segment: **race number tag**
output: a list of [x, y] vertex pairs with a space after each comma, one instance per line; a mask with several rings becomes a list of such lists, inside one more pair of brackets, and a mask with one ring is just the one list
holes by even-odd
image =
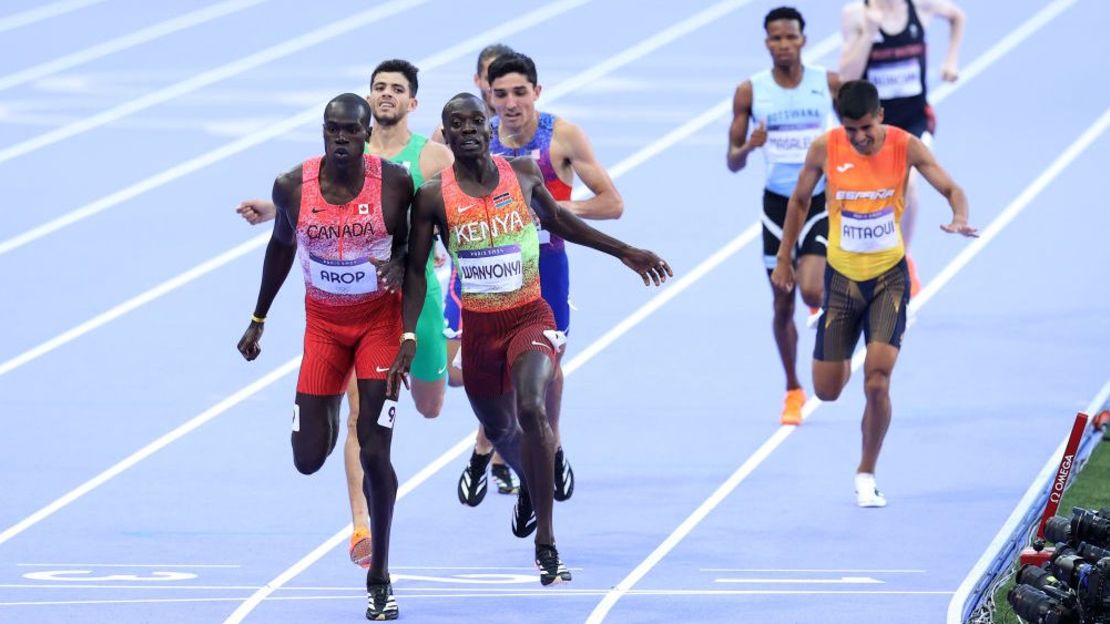
[[867, 253], [884, 251], [896, 247], [900, 241], [894, 216], [894, 208], [889, 206], [878, 211], [870, 213], [856, 213], [845, 210], [841, 211], [841, 232], [840, 245], [841, 249], [848, 252]]
[[811, 143], [822, 134], [822, 123], [816, 120], [811, 122], [775, 124], [768, 126], [766, 142], [764, 146], [769, 160], [774, 163], [797, 164], [803, 163]]
[[505, 293], [520, 289], [523, 284], [523, 277], [521, 249], [519, 245], [509, 245], [494, 248], [458, 251], [459, 273], [463, 293]]
[[395, 420], [397, 413], [397, 401], [392, 401], [387, 399], [384, 403], [380, 414], [377, 420], [377, 425], [390, 429], [394, 427]]
[[875, 85], [882, 100], [917, 96], [922, 94], [921, 68], [917, 59], [912, 58], [871, 67], [867, 73], [867, 79]]
[[354, 260], [331, 260], [319, 258], [313, 255], [309, 255], [309, 261], [312, 284], [317, 289], [336, 295], [358, 295], [370, 293], [377, 290], [377, 276], [376, 267], [366, 258]]

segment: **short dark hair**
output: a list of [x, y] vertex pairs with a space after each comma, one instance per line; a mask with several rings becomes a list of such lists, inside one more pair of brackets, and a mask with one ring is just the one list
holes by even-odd
[[448, 100], [441, 111], [441, 120], [445, 120], [447, 111], [450, 108], [457, 102], [470, 100], [472, 101], [476, 101], [483, 111], [485, 108], [485, 102], [478, 96], [468, 92], [460, 92]]
[[840, 117], [856, 120], [860, 119], [869, 114], [877, 114], [881, 108], [881, 104], [877, 89], [874, 85], [866, 80], [854, 80], [843, 83], [840, 88], [837, 99], [837, 110]]
[[798, 21], [800, 30], [804, 33], [805, 21], [801, 13], [794, 8], [784, 6], [773, 9], [765, 16], [764, 23], [764, 27], [766, 31], [771, 22], [782, 20], [794, 20]]
[[532, 59], [525, 54], [513, 52], [509, 54], [497, 57], [489, 67], [487, 78], [490, 85], [498, 78], [511, 73], [519, 73], [525, 76], [530, 83], [534, 86], [538, 84], [538, 80], [536, 68]]
[[514, 49], [504, 44], [496, 43], [485, 47], [480, 52], [477, 58], [476, 73], [481, 73], [483, 64], [501, 56], [514, 53]]
[[390, 59], [380, 63], [372, 72], [370, 84], [372, 89], [376, 76], [380, 73], [384, 72], [395, 73], [401, 73], [405, 77], [409, 84], [409, 95], [415, 97], [418, 90], [418, 80], [417, 76], [419, 69], [408, 61], [400, 59]]
[[327, 116], [327, 111], [333, 104], [350, 105], [354, 106], [359, 109], [360, 115], [360, 122], [365, 128], [369, 129], [372, 112], [370, 106], [364, 97], [358, 95], [353, 93], [343, 93], [333, 98], [325, 107], [325, 121]]

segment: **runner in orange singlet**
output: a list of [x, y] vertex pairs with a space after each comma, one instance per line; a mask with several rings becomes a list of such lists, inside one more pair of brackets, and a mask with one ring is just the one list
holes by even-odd
[[866, 342], [862, 457], [855, 480], [857, 504], [862, 507], [883, 507], [887, 501], [875, 484], [874, 469], [891, 418], [890, 379], [899, 352], [910, 293], [900, 221], [905, 207], [906, 181], [912, 167], [949, 201], [953, 214], [951, 223], [940, 227], [946, 232], [977, 237], [977, 230], [969, 225], [966, 195], [937, 162], [922, 141], [899, 128], [883, 125], [883, 111], [876, 88], [868, 81], [856, 80], [843, 84], [836, 99], [842, 127], [830, 131], [812, 143], [790, 202], [772, 282], [782, 290], [794, 288], [794, 269], [790, 255], [809, 208], [811, 194], [822, 174], [827, 178], [827, 207], [829, 214], [829, 240], [825, 278], [824, 315], [817, 333], [813, 367], [814, 392], [823, 402], [837, 399], [848, 380], [851, 372], [850, 359], [862, 331]]

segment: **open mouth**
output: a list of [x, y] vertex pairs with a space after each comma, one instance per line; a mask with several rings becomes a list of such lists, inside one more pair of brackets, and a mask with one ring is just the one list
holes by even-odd
[[481, 146], [480, 142], [476, 139], [466, 139], [460, 142], [460, 147], [467, 148], [478, 148]]
[[333, 155], [340, 157], [345, 157], [349, 155], [349, 151], [346, 148], [340, 147], [333, 150]]

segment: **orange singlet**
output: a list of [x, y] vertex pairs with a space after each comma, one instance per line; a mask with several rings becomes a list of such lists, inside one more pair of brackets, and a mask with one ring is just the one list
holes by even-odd
[[826, 192], [829, 220], [829, 242], [827, 255], [828, 265], [853, 281], [863, 281], [875, 278], [895, 266], [906, 255], [900, 224], [905, 205], [905, 193], [908, 171], [908, 132], [892, 126], [884, 126], [885, 138], [879, 151], [872, 155], [862, 155], [850, 144], [843, 126], [827, 133]]

